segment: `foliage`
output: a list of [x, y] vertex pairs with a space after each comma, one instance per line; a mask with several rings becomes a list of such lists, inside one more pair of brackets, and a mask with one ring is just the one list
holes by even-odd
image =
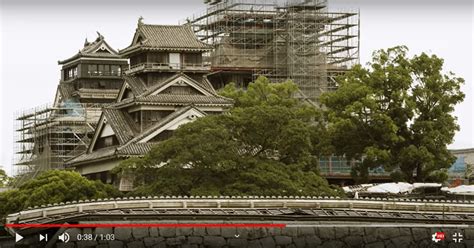
[[237, 88], [232, 84], [225, 87], [221, 94], [235, 100], [235, 107], [226, 114], [207, 116], [179, 127], [171, 138], [158, 144], [143, 158], [133, 158], [125, 161], [114, 171], [134, 174], [137, 188], [132, 194], [141, 195], [155, 194], [176, 195], [334, 195], [339, 193], [329, 187], [328, 182], [318, 175], [316, 161], [314, 154], [318, 153], [319, 138], [312, 137], [318, 134], [317, 129], [321, 126], [318, 121], [322, 115], [313, 107], [300, 102], [292, 97], [298, 88], [292, 82], [278, 83], [270, 83], [268, 79], [260, 77], [244, 91]]
[[6, 173], [3, 169], [0, 169], [0, 188], [3, 187], [5, 187], [9, 185], [11, 180], [11, 179]]
[[361, 164], [353, 170], [353, 175], [363, 180], [367, 177], [369, 169], [381, 166], [387, 171], [392, 171], [395, 178], [411, 182], [441, 181], [446, 178], [446, 169], [452, 165], [454, 158], [447, 149], [447, 145], [451, 143], [458, 126], [453, 112], [456, 104], [461, 103], [465, 95], [459, 90], [464, 80], [451, 73], [442, 74], [443, 60], [434, 55], [423, 54], [408, 58], [408, 48], [400, 46], [384, 50], [375, 51], [368, 69], [359, 65], [354, 67], [345, 75], [337, 79], [339, 86], [336, 91], [323, 95], [322, 100], [326, 107], [329, 124], [328, 129], [336, 153], [352, 159], [363, 160]]
[[75, 172], [60, 170], [52, 170], [41, 173], [39, 176], [24, 183], [19, 188], [0, 193], [0, 217], [7, 214], [20, 211], [29, 207], [62, 202], [73, 201], [97, 198], [116, 197], [121, 194], [113, 186], [104, 184], [99, 181], [91, 181], [81, 176], [79, 173]]

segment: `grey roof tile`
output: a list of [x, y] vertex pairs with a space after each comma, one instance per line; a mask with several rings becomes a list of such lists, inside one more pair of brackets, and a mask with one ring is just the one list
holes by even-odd
[[90, 153], [84, 153], [68, 161], [66, 161], [66, 166], [71, 165], [77, 164], [82, 162], [91, 161], [103, 158], [114, 156], [116, 152], [117, 146], [112, 146], [114, 147], [108, 147], [96, 150]]
[[[94, 41], [89, 43], [87, 42], [85, 43], [83, 48], [79, 50], [79, 52], [67, 59], [60, 61], [58, 61], [58, 64], [64, 64], [74, 60], [78, 58], [83, 57], [96, 58], [94, 57], [103, 58], [118, 58], [116, 59], [122, 58], [117, 54], [119, 53], [115, 50], [105, 41], [103, 36], [99, 35], [99, 37]], [[113, 53], [105, 52], [93, 52], [95, 51], [103, 45], [105, 46]]]
[[137, 48], [152, 48], [162, 50], [173, 50], [177, 49], [192, 50], [207, 50], [211, 49], [211, 46], [201, 41], [197, 38], [192, 30], [190, 25], [161, 25], [139, 24], [137, 28], [137, 34], [143, 36], [141, 41], [126, 48], [120, 51], [120, 53], [128, 52]]
[[148, 153], [155, 144], [156, 143], [132, 143], [121, 146], [117, 150], [117, 154], [120, 156], [139, 156]]
[[135, 95], [139, 95], [143, 93], [147, 90], [147, 88], [143, 81], [139, 78], [134, 76], [129, 76], [123, 75], [122, 77], [125, 81], [130, 87], [132, 91]]
[[107, 107], [103, 109], [104, 115], [111, 126], [120, 144], [124, 144], [133, 138], [137, 132], [138, 129], [132, 119], [128, 114], [129, 113], [124, 113], [120, 110]]
[[58, 89], [63, 99], [69, 99], [74, 96], [73, 95], [75, 91], [74, 86], [72, 84], [68, 83], [60, 83], [58, 87]]
[[199, 95], [183, 95], [161, 94], [156, 95], [151, 95], [143, 97], [136, 98], [136, 102], [154, 104], [167, 104], [171, 105], [176, 104], [220, 104], [229, 105], [233, 103], [231, 99], [229, 99], [219, 96], [209, 95], [211, 96]]

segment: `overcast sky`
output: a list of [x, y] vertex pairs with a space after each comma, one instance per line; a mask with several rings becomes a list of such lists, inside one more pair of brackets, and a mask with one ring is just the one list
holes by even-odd
[[[156, 24], [174, 24], [188, 16], [204, 11], [205, 6], [201, 0], [176, 0], [170, 1], [148, 0], [85, 0], [79, 1], [57, 0], [0, 0], [0, 24], [1, 28], [0, 45], [1, 62], [0, 67], [0, 162], [11, 175], [11, 168], [13, 149], [13, 119], [15, 112], [52, 102], [60, 76], [57, 61], [73, 56], [83, 45], [85, 37], [91, 40], [96, 38], [96, 31], [100, 32], [111, 46], [117, 49], [124, 48], [130, 44], [136, 27], [138, 17], [143, 15], [145, 23]], [[435, 54], [445, 59], [445, 69], [465, 78], [466, 83], [463, 89], [467, 96], [464, 102], [456, 108], [456, 113], [462, 130], [456, 134], [455, 141], [449, 148], [474, 148], [474, 126], [473, 47], [473, 5], [471, 1], [415, 0], [390, 1], [378, 0], [329, 0], [331, 8], [350, 10], [360, 10], [361, 35], [360, 44], [360, 53], [361, 63], [366, 64], [374, 50], [399, 45], [408, 45], [411, 54], [426, 52]]]

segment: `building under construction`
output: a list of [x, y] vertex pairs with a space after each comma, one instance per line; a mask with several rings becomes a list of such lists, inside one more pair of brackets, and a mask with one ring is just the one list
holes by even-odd
[[98, 33], [98, 38], [92, 42], [85, 41], [84, 46], [78, 53], [67, 59], [58, 62], [61, 67], [61, 77], [53, 103], [48, 105], [38, 107], [18, 113], [16, 117], [16, 133], [15, 156], [14, 161], [17, 175], [23, 175], [16, 181], [19, 185], [25, 180], [34, 176], [39, 172], [50, 169], [64, 169], [64, 162], [83, 153], [89, 144], [102, 111], [102, 107], [112, 102], [116, 99], [119, 89], [123, 85], [122, 71], [128, 68], [128, 61], [120, 57], [117, 52], [106, 43], [103, 36]]
[[[102, 112], [102, 107], [116, 101], [124, 81], [122, 74], [136, 74], [138, 70], [154, 71], [142, 75], [147, 86], [160, 85], [160, 80], [168, 78], [177, 71], [185, 71], [185, 63], [201, 63], [212, 87], [218, 89], [231, 82], [243, 87], [260, 75], [266, 76], [275, 82], [291, 79], [298, 85], [301, 93], [299, 97], [316, 102], [320, 94], [335, 87], [334, 76], [347, 70], [354, 63], [358, 63], [359, 43], [358, 12], [330, 12], [326, 0], [304, 0], [281, 3], [267, 0], [228, 0], [226, 1], [203, 1], [207, 4], [205, 12], [186, 19], [186, 25], [178, 27], [165, 27], [149, 25], [139, 25], [133, 42], [136, 46], [127, 49], [144, 48], [130, 58], [124, 55], [125, 49], [119, 53], [110, 47], [101, 35], [93, 42], [85, 41], [84, 46], [77, 54], [68, 59], [58, 62], [62, 65], [61, 79], [53, 104], [21, 113], [17, 117], [16, 174], [22, 174], [29, 178], [39, 172], [48, 169], [62, 169], [65, 163], [83, 153], [89, 145]], [[205, 52], [191, 48], [182, 49], [194, 39], [201, 46], [206, 46]], [[176, 41], [185, 39], [181, 47], [170, 49], [169, 39], [176, 46]], [[189, 75], [202, 77], [196, 70], [195, 64]], [[156, 39], [152, 47], [147, 45]], [[171, 33], [163, 30], [178, 30]], [[129, 58], [132, 67], [127, 66]], [[144, 50], [152, 48], [153, 52]]]
[[303, 97], [312, 100], [316, 100], [320, 94], [335, 87], [334, 77], [350, 68], [359, 58], [359, 16], [357, 12], [333, 12], [328, 9], [327, 0], [289, 0], [283, 3], [275, 1], [257, 0], [237, 0], [217, 1], [207, 0], [208, 8], [204, 13], [189, 18], [185, 21], [190, 23], [199, 39], [214, 46], [214, 50], [206, 58], [213, 71], [209, 77], [215, 88], [220, 88], [228, 82], [233, 82], [244, 87], [257, 76], [264, 75], [276, 82], [291, 79], [298, 85]]
[[17, 121], [19, 126], [16, 130], [18, 135], [17, 140], [16, 168], [18, 174], [38, 173], [40, 171], [50, 169], [62, 169], [64, 161], [72, 158], [82, 153], [87, 146], [94, 130], [93, 121], [98, 119], [97, 115], [100, 115], [100, 106], [96, 106], [76, 103], [70, 103], [57, 106], [45, 106], [39, 107], [23, 112], [17, 116]]

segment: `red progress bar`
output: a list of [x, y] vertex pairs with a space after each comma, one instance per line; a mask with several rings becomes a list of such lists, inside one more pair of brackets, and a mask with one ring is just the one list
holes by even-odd
[[103, 224], [6, 224], [3, 226], [13, 228], [90, 228], [113, 227], [124, 228], [128, 227], [137, 228], [160, 227], [167, 228], [190, 228], [194, 227], [201, 228], [253, 228], [285, 228], [287, 224], [275, 224], [253, 223], [227, 223], [229, 224], [221, 223], [169, 223], [147, 224], [148, 223], [138, 224], [123, 224], [105, 223]]

